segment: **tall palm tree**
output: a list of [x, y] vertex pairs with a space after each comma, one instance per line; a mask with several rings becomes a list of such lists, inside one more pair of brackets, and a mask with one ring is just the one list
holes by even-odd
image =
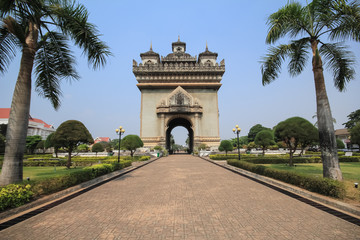
[[[312, 66], [314, 77], [316, 93], [318, 126], [319, 126], [319, 137], [323, 163], [323, 176], [334, 179], [342, 180], [342, 175], [339, 164], [332, 116], [326, 91], [323, 70], [323, 59], [326, 65], [333, 73], [335, 87], [340, 91], [344, 90], [347, 83], [354, 78], [354, 58], [342, 41], [347, 40], [360, 41], [360, 12], [359, 1], [335, 0], [315, 0], [303, 7], [299, 2], [290, 1], [283, 7], [269, 17], [267, 22], [269, 29], [266, 41], [269, 44], [273, 44], [282, 37], [297, 38], [297, 40], [293, 40], [288, 44], [281, 44], [275, 47], [270, 47], [268, 54], [263, 58], [261, 70], [262, 72], [262, 81], [263, 85], [269, 84], [277, 78], [281, 69], [281, 65], [287, 57], [289, 59], [288, 70], [291, 76], [296, 76], [302, 72], [307, 62], [310, 49], [312, 54]], [[327, 43], [323, 42], [322, 38], [326, 38], [332, 43]]]
[[22, 54], [20, 68], [13, 96], [6, 138], [6, 147], [4, 161], [0, 178], [0, 186], [22, 180], [23, 155], [27, 130], [29, 114], [32, 82], [32, 71], [34, 67], [35, 90], [42, 96], [49, 99], [56, 110], [59, 106], [61, 93], [60, 82], [64, 79], [78, 79], [79, 77], [74, 67], [74, 58], [70, 50], [68, 38], [81, 48], [89, 63], [95, 69], [105, 65], [107, 57], [111, 54], [106, 44], [99, 39], [99, 35], [95, 26], [88, 22], [88, 13], [85, 7], [72, 0], [0, 0], [0, 17], [1, 21], [0, 32], [0, 72], [4, 73], [19, 49]]

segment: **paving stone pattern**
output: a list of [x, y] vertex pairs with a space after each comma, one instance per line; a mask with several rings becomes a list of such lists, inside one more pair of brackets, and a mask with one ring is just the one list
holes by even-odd
[[253, 239], [360, 239], [360, 227], [303, 203], [257, 183], [198, 158], [187, 155], [176, 155], [170, 157], [162, 158], [144, 167], [103, 185], [62, 204], [0, 232], [0, 239], [120, 239], [124, 240], [147, 239]]

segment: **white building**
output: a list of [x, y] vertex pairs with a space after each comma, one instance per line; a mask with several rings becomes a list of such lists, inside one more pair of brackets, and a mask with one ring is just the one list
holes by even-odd
[[[30, 115], [29, 118], [28, 131], [27, 136], [32, 136], [37, 135], [41, 136], [44, 141], [51, 133], [52, 133], [56, 131], [57, 130], [53, 126], [46, 123], [42, 120], [41, 119], [33, 118]], [[0, 108], [0, 124], [8, 124], [8, 121], [10, 113], [10, 108]]]

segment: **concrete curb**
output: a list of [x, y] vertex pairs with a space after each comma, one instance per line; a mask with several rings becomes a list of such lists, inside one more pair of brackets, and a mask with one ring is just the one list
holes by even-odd
[[250, 172], [227, 164], [227, 163], [222, 164], [219, 162], [207, 158], [201, 157], [202, 159], [219, 166], [231, 170], [229, 171], [234, 171], [247, 176], [247, 177], [255, 179], [269, 184], [280, 188], [301, 196], [312, 200], [322, 204], [325, 204], [340, 211], [350, 214], [357, 218], [360, 218], [360, 209], [348, 204], [319, 194], [311, 192], [295, 186], [270, 178]]
[[40, 198], [34, 201], [13, 209], [10, 209], [0, 213], [0, 224], [1, 224], [24, 214], [30, 212], [47, 205], [51, 203], [66, 197], [70, 196], [93, 186], [98, 184], [105, 183], [135, 170], [153, 162], [159, 159], [160, 157], [148, 161], [134, 162], [137, 164], [134, 166], [130, 166], [125, 168], [96, 178], [79, 184], [69, 188], [63, 190]]

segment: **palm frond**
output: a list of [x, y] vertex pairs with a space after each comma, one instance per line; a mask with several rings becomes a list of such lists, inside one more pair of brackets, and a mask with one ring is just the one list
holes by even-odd
[[334, 84], [336, 88], [340, 91], [345, 90], [346, 84], [350, 81], [355, 78], [355, 71], [353, 67], [355, 63], [354, 57], [351, 52], [347, 50], [347, 48], [339, 43], [330, 43], [328, 44], [324, 44], [320, 47], [319, 52], [322, 57], [323, 57], [326, 67], [333, 71]]
[[64, 36], [55, 32], [48, 32], [39, 43], [39, 49], [36, 55], [35, 62], [35, 68], [36, 80], [35, 84], [37, 93], [42, 96], [49, 99], [56, 110], [59, 107], [61, 94], [60, 85], [61, 80], [65, 78], [70, 79], [78, 79], [79, 77], [74, 67], [75, 62], [68, 45]]
[[15, 6], [15, 1], [13, 0], [1, 0], [0, 3], [0, 18], [3, 18], [8, 14], [12, 12]]
[[0, 26], [0, 73], [4, 73], [6, 70], [12, 59], [16, 56], [17, 44], [17, 40], [14, 36], [14, 35], [9, 32], [4, 26]]
[[350, 39], [356, 41], [360, 41], [360, 5], [359, 1], [354, 1], [347, 4], [343, 1], [337, 0], [339, 1], [334, 1], [333, 8], [336, 13], [337, 11], [337, 16], [338, 16], [334, 22], [329, 35], [330, 40], [346, 40]]
[[83, 49], [83, 53], [87, 56], [89, 64], [93, 66], [94, 69], [105, 65], [108, 56], [112, 55], [111, 54], [107, 45], [99, 39], [98, 31], [94, 25], [88, 22], [88, 13], [86, 9], [83, 5], [72, 2], [61, 6], [57, 5], [52, 7], [52, 15], [56, 18], [60, 28], [64, 33], [69, 35], [74, 41], [76, 45]]
[[265, 56], [261, 62], [262, 64], [261, 68], [262, 76], [262, 84], [265, 85], [270, 83], [275, 80], [280, 72], [281, 68], [281, 65], [285, 59], [289, 54], [291, 47], [290, 45], [281, 45], [277, 47], [272, 47], [269, 49], [269, 53]]
[[292, 41], [290, 45], [289, 53], [290, 61], [288, 65], [288, 70], [291, 76], [295, 76], [301, 73], [303, 70], [307, 62], [309, 54], [307, 48], [310, 48], [310, 39], [308, 38], [304, 38], [296, 41]]
[[283, 37], [288, 34], [292, 37], [294, 37], [301, 33], [306, 32], [310, 32], [308, 31], [305, 19], [306, 14], [303, 7], [299, 3], [295, 2], [291, 2], [285, 6], [269, 16], [267, 23], [269, 27], [268, 34], [266, 38], [266, 43], [272, 43], [276, 42], [279, 38]]

